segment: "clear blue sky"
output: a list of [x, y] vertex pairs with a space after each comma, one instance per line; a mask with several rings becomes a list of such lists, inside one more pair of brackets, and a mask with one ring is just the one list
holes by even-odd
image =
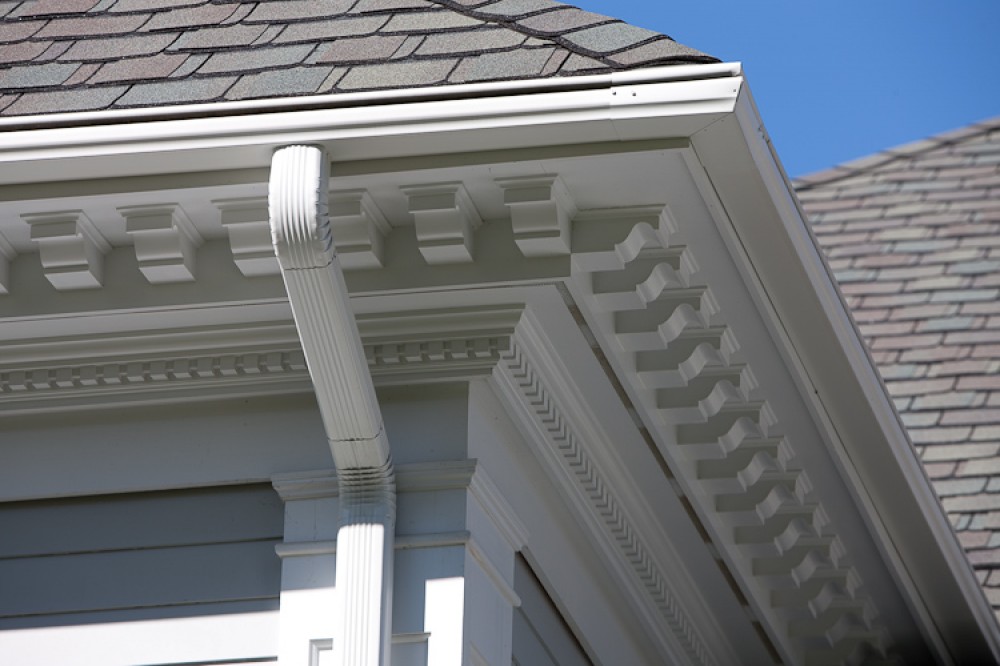
[[677, 41], [727, 61], [741, 61], [761, 114], [789, 176], [795, 177], [1000, 114], [1000, 0], [836, 0], [563, 0], [588, 10], [608, 15], [669, 35]]

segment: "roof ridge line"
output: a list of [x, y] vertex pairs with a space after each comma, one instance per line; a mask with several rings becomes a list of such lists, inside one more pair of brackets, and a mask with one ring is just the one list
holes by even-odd
[[943, 146], [957, 144], [1000, 127], [1000, 116], [993, 116], [973, 123], [937, 133], [928, 137], [907, 142], [832, 166], [832, 167], [791, 179], [795, 189], [804, 190], [816, 186], [823, 185], [861, 173], [896, 160], [915, 156]]

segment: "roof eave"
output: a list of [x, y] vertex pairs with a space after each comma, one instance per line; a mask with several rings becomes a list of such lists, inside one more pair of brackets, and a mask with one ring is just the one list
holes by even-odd
[[[783, 354], [813, 412], [814, 420], [825, 427], [830, 449], [889, 566], [927, 637], [944, 660], [950, 656], [957, 664], [1000, 660], [1000, 634], [992, 611], [940, 503], [846, 305], [760, 119], [749, 90], [744, 88], [733, 115], [691, 141], [713, 184], [731, 229], [730, 249], [757, 298], [759, 311], [769, 314], [773, 338], [783, 341]], [[733, 144], [743, 142], [753, 163], [752, 172], [733, 159]]]
[[[296, 143], [325, 144], [335, 162], [341, 159], [370, 159], [440, 153], [440, 134], [448, 133], [450, 153], [458, 141], [463, 151], [510, 149], [521, 139], [524, 148], [542, 144], [567, 144], [622, 139], [612, 126], [614, 118], [653, 117], [688, 118], [689, 126], [672, 131], [673, 136], [687, 136], [731, 110], [741, 82], [739, 63], [654, 68], [567, 79], [541, 79], [329, 96], [73, 114], [0, 120], [5, 139], [0, 146], [0, 182], [8, 184], [89, 178], [186, 172], [196, 163], [203, 170], [266, 168], [274, 149]], [[655, 95], [615, 97], [616, 88], [639, 85]], [[532, 129], [557, 127], [565, 129], [553, 138], [546, 130], [533, 135]], [[503, 136], [482, 133], [486, 128], [502, 129]], [[510, 137], [510, 129], [524, 130], [521, 137]], [[492, 104], [482, 104], [484, 95], [492, 97]]]
[[378, 90], [350, 93], [267, 98], [179, 105], [147, 106], [134, 108], [5, 117], [0, 117], [0, 131], [12, 131], [121, 124], [167, 120], [265, 114], [308, 110], [331, 109], [504, 96], [515, 94], [534, 94], [567, 91], [605, 89], [615, 85], [664, 82], [740, 76], [742, 67], [737, 61], [705, 64], [664, 65], [589, 75], [507, 80], [478, 83]]

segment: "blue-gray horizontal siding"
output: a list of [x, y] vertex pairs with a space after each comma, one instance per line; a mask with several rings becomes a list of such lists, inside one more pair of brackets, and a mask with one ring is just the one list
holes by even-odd
[[86, 623], [89, 614], [94, 622], [240, 611], [275, 609], [280, 587], [280, 564], [273, 547], [281, 539], [283, 519], [281, 501], [268, 485], [217, 488], [0, 504], [0, 628]]

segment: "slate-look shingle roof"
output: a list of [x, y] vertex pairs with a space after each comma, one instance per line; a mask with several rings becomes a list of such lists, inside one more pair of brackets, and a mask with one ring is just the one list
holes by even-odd
[[664, 35], [549, 0], [103, 0], [0, 0], [0, 115], [9, 116], [362, 91], [595, 73], [662, 64], [716, 62], [714, 58], [679, 44]]
[[930, 476], [995, 609], [1000, 610], [1000, 117], [969, 127], [873, 155], [796, 181], [797, 192], [850, 306]]

